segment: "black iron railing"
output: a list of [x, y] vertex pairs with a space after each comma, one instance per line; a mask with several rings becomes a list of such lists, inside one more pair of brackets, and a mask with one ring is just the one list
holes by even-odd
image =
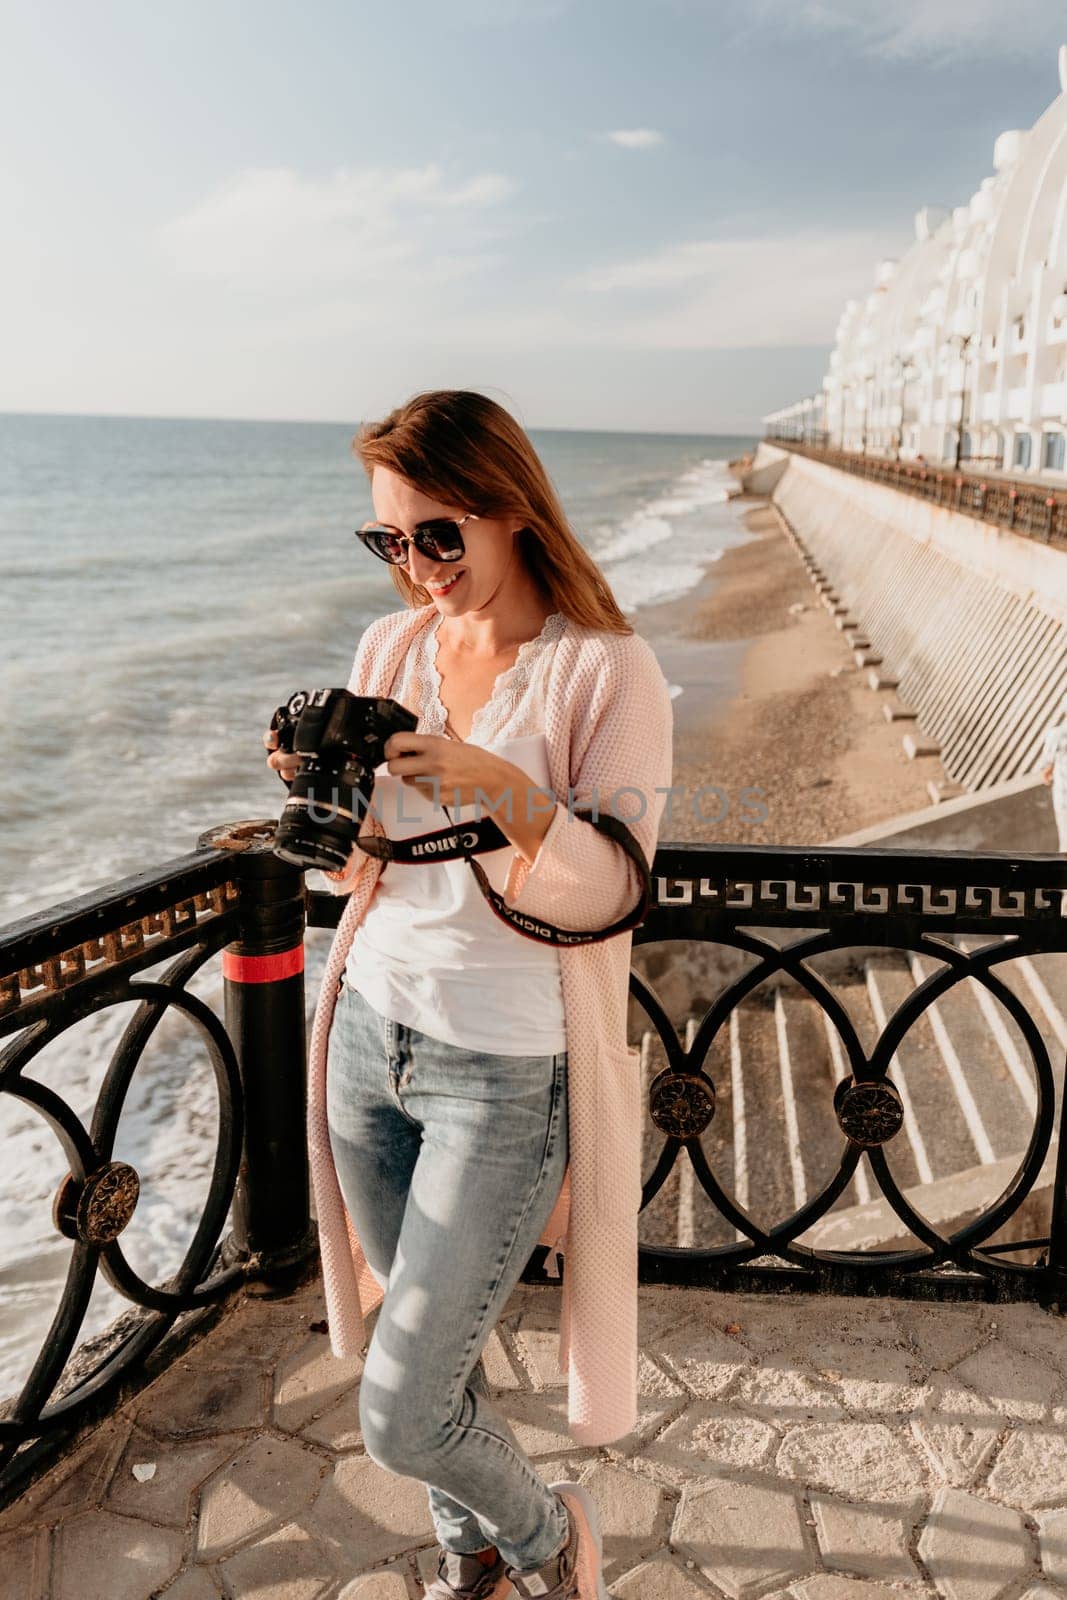
[[[302, 875], [266, 848], [274, 823], [250, 823], [204, 835], [198, 852], [7, 928], [0, 935], [0, 1042], [0, 1093], [34, 1111], [58, 1141], [70, 1171], [53, 1199], [52, 1224], [72, 1245], [61, 1301], [24, 1384], [0, 1412], [0, 1501], [54, 1452], [54, 1443], [91, 1421], [136, 1377], [179, 1319], [206, 1312], [248, 1281], [286, 1286], [314, 1257], [305, 1142], [292, 1134], [304, 1121], [304, 994], [302, 961], [306, 898]], [[152, 1036], [166, 1013], [182, 1013], [200, 1033], [214, 1074], [218, 1121], [210, 1182], [202, 1212], [178, 1269], [161, 1282], [147, 1282], [128, 1261], [120, 1239], [137, 1206], [141, 1179], [131, 1164], [113, 1159], [118, 1126], [131, 1085]], [[111, 1055], [88, 1123], [34, 1071], [35, 1059], [63, 1032], [91, 1015], [129, 1001], [140, 1002]], [[71, 1382], [70, 1368], [98, 1272], [131, 1304], [130, 1324]], [[224, 952], [224, 1019], [187, 988], [190, 980], [217, 954]], [[162, 974], [150, 982], [139, 974], [163, 963]], [[232, 1206], [233, 1228], [221, 1237]]]
[[1067, 494], [1052, 494], [1047, 486], [943, 466], [922, 465], [769, 434], [768, 441], [784, 449], [915, 496], [922, 499], [1045, 542], [1067, 543]]
[[[636, 947], [661, 939], [712, 942], [747, 955], [747, 965], [708, 1005], [686, 1050], [651, 986], [633, 973], [630, 986], [663, 1043], [670, 1066], [651, 1087], [649, 1117], [669, 1137], [644, 1189], [644, 1205], [652, 1200], [685, 1145], [701, 1186], [715, 1207], [737, 1230], [738, 1242], [709, 1249], [642, 1248], [642, 1281], [945, 1297], [1034, 1298], [1053, 1305], [1067, 1299], [1067, 1156], [1060, 1142], [1047, 1229], [1040, 1238], [990, 1245], [1030, 1197], [1063, 1120], [1063, 1059], [1054, 1064], [1033, 1015], [997, 969], [1031, 955], [1067, 951], [1065, 859], [879, 849], [802, 849], [663, 846], [656, 855], [657, 904], [633, 938]], [[1017, 1026], [1032, 1067], [1035, 1103], [1027, 1147], [1001, 1192], [979, 1214], [953, 1231], [940, 1231], [909, 1202], [886, 1156], [905, 1119], [901, 1096], [892, 1078], [892, 1060], [906, 1034], [938, 1001], [969, 978], [981, 985]], [[847, 1059], [848, 1072], [836, 1086], [825, 1085], [840, 1139], [830, 1174], [804, 1206], [768, 1224], [743, 1209], [708, 1165], [700, 1141], [714, 1114], [715, 1090], [702, 1065], [735, 1008], [767, 980], [786, 975], [824, 1011]], [[938, 965], [901, 1003], [866, 1049], [853, 1018], [818, 967], [827, 955], [872, 948], [930, 956]], [[841, 1198], [861, 1161], [915, 1247], [899, 1251], [822, 1251], [797, 1243]], [[983, 937], [976, 949], [961, 949], [955, 941], [964, 933]]]
[[[651, 1205], [684, 1153], [710, 1203], [738, 1237], [712, 1248], [640, 1247], [643, 1282], [1067, 1301], [1067, 1169], [1061, 1140], [1063, 1059], [1053, 1060], [1032, 1015], [998, 970], [1015, 958], [1067, 951], [1067, 863], [1060, 857], [662, 844], [654, 861], [655, 904], [635, 936], [630, 992], [665, 1052], [666, 1064], [650, 1084], [647, 1114], [660, 1149], [644, 1182], [643, 1206]], [[6, 930], [0, 938], [0, 1089], [40, 1115], [62, 1147], [70, 1171], [54, 1200], [53, 1224], [73, 1244], [63, 1299], [24, 1384], [0, 1419], [0, 1498], [8, 1497], [46, 1451], [131, 1385], [178, 1318], [210, 1308], [252, 1278], [285, 1288], [306, 1271], [315, 1251], [303, 1130], [305, 1109], [303, 942], [305, 926], [335, 926], [344, 902], [308, 892], [299, 874], [268, 849], [273, 824], [250, 824], [206, 834], [197, 853]], [[1036, 1101], [1027, 1147], [1002, 1193], [956, 1230], [939, 1230], [909, 1202], [886, 1157], [903, 1117], [892, 1064], [902, 1038], [932, 1004], [969, 977], [984, 987], [1016, 1024], [1030, 1057]], [[734, 1012], [763, 982], [785, 975], [823, 1010], [840, 1041], [849, 1070], [826, 1089], [834, 1121], [830, 1175], [801, 1207], [773, 1220], [753, 1216], [717, 1173], [703, 1141], [717, 1110], [711, 1052]], [[112, 1157], [124, 1101], [148, 1040], [170, 1007], [199, 1027], [214, 1070], [220, 1116], [209, 1194], [180, 1268], [163, 1282], [147, 1282], [126, 1260], [120, 1238], [138, 1203], [138, 1173]], [[873, 947], [932, 954], [939, 968], [904, 1001], [867, 1047], [821, 964], [828, 953]], [[88, 1015], [131, 999], [140, 1002], [107, 1068], [88, 1124], [34, 1073], [34, 1060], [48, 1042]], [[817, 1250], [800, 1240], [840, 1199], [862, 1163], [916, 1246], [887, 1252]], [[656, 944], [678, 954], [717, 944], [745, 963], [723, 979], [685, 1046], [645, 969], [647, 947]], [[132, 1325], [73, 1385], [64, 1381], [98, 1271], [131, 1303]], [[1048, 1225], [1039, 1238], [991, 1243], [1030, 1196], [1043, 1166], [1054, 1153], [1056, 1173]], [[224, 1019], [187, 990], [189, 979], [221, 952], [225, 987]], [[527, 1282], [544, 1281], [544, 1251], [537, 1250], [523, 1273]], [[165, 961], [164, 975], [150, 983], [139, 974]], [[967, 951], [954, 941], [965, 933], [982, 941]]]

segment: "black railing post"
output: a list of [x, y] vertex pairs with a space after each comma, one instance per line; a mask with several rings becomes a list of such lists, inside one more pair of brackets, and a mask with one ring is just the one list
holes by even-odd
[[1045, 1268], [1048, 1287], [1046, 1299], [1062, 1310], [1067, 1310], [1067, 1092], [1061, 1092], [1061, 1099], [1055, 1171], [1049, 1230], [1049, 1244]]
[[[270, 848], [274, 825], [267, 825], [235, 861], [234, 876], [240, 887], [238, 940], [223, 951], [225, 1019], [240, 1067], [245, 1099], [245, 1136], [239, 1177], [233, 1203], [233, 1244], [251, 1261], [251, 1277], [283, 1281], [314, 1252], [315, 1242], [310, 1216], [306, 1121], [306, 1066], [304, 952], [306, 897], [302, 871], [278, 858]], [[219, 828], [200, 841], [220, 845], [229, 830]]]

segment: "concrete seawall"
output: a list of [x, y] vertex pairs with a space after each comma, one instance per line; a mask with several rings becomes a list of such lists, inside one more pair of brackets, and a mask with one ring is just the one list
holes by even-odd
[[751, 492], [771, 492], [774, 503], [815, 559], [882, 664], [881, 671], [897, 680], [900, 703], [915, 713], [921, 733], [938, 744], [945, 772], [966, 790], [977, 791], [1035, 770], [1044, 733], [1067, 686], [1067, 557], [1059, 550], [793, 453], [762, 443], [743, 483]]

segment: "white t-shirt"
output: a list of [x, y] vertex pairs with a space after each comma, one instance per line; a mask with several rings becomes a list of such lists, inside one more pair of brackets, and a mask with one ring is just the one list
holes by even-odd
[[[481, 893], [468, 862], [385, 863], [344, 967], [346, 980], [383, 1016], [460, 1047], [504, 1055], [555, 1054], [567, 1049], [558, 949], [518, 934], [497, 917]], [[467, 739], [521, 768], [541, 789], [550, 790], [543, 717], [545, 679], [555, 646], [568, 624], [558, 611], [547, 618], [538, 638], [522, 643], [514, 664], [497, 677], [490, 699], [476, 713]], [[446, 735], [436, 661], [439, 618], [425, 629], [400, 668], [390, 694], [419, 717], [417, 732]], [[389, 838], [418, 836], [450, 825], [448, 813], [388, 771], [384, 761], [376, 770], [373, 804]], [[494, 889], [502, 893], [513, 851], [511, 844], [476, 856]], [[476, 818], [480, 810], [473, 804], [448, 808], [453, 823]]]

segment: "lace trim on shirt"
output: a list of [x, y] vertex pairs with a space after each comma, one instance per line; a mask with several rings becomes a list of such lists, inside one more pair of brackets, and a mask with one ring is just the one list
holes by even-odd
[[[489, 699], [475, 712], [468, 738], [471, 742], [483, 742], [500, 737], [508, 730], [513, 737], [521, 736], [511, 727], [523, 709], [537, 672], [551, 646], [558, 642], [568, 621], [562, 613], [554, 612], [547, 617], [538, 635], [520, 644], [514, 663], [498, 675]], [[437, 667], [438, 631], [444, 617], [441, 613], [421, 637], [418, 695], [419, 731], [444, 735], [447, 714], [440, 698], [441, 680]], [[542, 730], [543, 706], [538, 698], [537, 713], [538, 731]]]

